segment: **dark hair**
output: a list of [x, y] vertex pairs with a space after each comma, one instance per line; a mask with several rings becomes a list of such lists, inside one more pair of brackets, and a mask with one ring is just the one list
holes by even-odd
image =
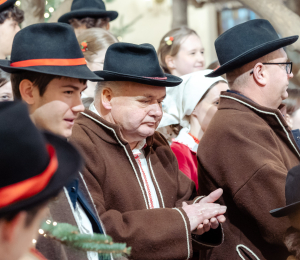
[[5, 72], [4, 71], [0, 69], [0, 88], [6, 84], [6, 83], [10, 81], [10, 74]]
[[[25, 227], [29, 227], [31, 225], [39, 211], [43, 208], [48, 204], [48, 200], [33, 206], [28, 209], [24, 210], [27, 214], [25, 221]], [[16, 216], [18, 213], [22, 211], [23, 210], [19, 210], [5, 215], [4, 216], [0, 216], [0, 220], [4, 220], [8, 222], [12, 221]]]
[[[59, 76], [41, 73], [36, 72], [24, 71], [23, 72], [15, 73], [11, 74], [11, 81], [13, 93], [15, 99], [22, 99], [19, 88], [20, 83], [24, 80], [26, 79], [30, 81], [36, 86], [38, 87], [40, 96], [43, 96], [49, 83], [53, 80], [55, 79], [59, 79], [64, 78], [63, 76]], [[86, 84], [87, 80], [79, 79], [80, 83]]]
[[11, 18], [19, 24], [23, 22], [24, 18], [24, 11], [20, 9], [16, 6], [15, 5], [8, 8], [1, 12], [0, 13], [0, 24], [3, 24], [6, 19], [10, 19]]
[[300, 89], [289, 89], [287, 90], [288, 94], [288, 98], [283, 101], [283, 102], [286, 106], [287, 110], [287, 114], [291, 115], [297, 110], [300, 108]]
[[[193, 30], [185, 26], [184, 26], [177, 28], [173, 29], [164, 35], [161, 40], [160, 43], [157, 53], [158, 58], [161, 66], [164, 72], [167, 73], [171, 74], [171, 73], [168, 68], [165, 60], [167, 55], [174, 57], [178, 54], [183, 39], [188, 36], [193, 35], [193, 34], [199, 37], [197, 33]], [[171, 45], [167, 45], [165, 38], [167, 37], [173, 37], [173, 40]]]
[[79, 20], [75, 18], [69, 20], [70, 25], [74, 28], [78, 28], [82, 26], [86, 26], [87, 29], [96, 27], [97, 28], [102, 28], [106, 27], [110, 20], [108, 17], [104, 18], [97, 18], [99, 19], [87, 17]]

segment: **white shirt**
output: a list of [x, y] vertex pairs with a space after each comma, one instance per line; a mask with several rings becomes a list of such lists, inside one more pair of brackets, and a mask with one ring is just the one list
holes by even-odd
[[[76, 202], [76, 207], [74, 213], [75, 213], [75, 217], [79, 230], [81, 234], [88, 234], [93, 235], [93, 229], [90, 221], [80, 203]], [[87, 254], [88, 260], [99, 260], [97, 252], [88, 251]]]
[[[144, 148], [146, 144], [146, 140], [141, 140], [137, 145], [132, 151], [138, 165], [143, 181], [144, 187], [146, 191], [149, 206], [150, 210], [152, 208], [159, 208], [159, 203], [157, 194], [151, 177], [147, 161], [144, 154], [143, 148]], [[94, 102], [90, 104], [89, 110], [101, 117], [97, 110], [95, 109]]]

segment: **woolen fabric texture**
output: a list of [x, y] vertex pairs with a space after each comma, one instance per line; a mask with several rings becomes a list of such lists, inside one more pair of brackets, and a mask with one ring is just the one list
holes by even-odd
[[4, 11], [5, 10], [14, 5], [17, 0], [7, 0], [7, 1], [0, 5], [0, 12]]
[[215, 47], [220, 66], [217, 70], [207, 75], [207, 77], [213, 77], [220, 76], [233, 70], [241, 67], [246, 64], [266, 55], [276, 50], [292, 44], [298, 40], [299, 35], [282, 38], [279, 38], [278, 34], [268, 20], [260, 19], [254, 19], [238, 25], [226, 31], [215, 40]]
[[164, 73], [160, 66], [155, 48], [150, 44], [143, 44], [139, 45], [128, 43], [119, 42], [111, 45], [108, 49], [105, 56], [103, 71], [95, 71], [94, 73], [100, 77], [104, 78], [105, 81], [129, 81], [149, 85], [168, 87], [178, 86], [183, 81], [179, 77]]
[[40, 23], [28, 26], [18, 32], [14, 37], [11, 55], [11, 60], [0, 60], [0, 68], [9, 73], [16, 73], [22, 71], [31, 71], [53, 75], [73, 78], [100, 81], [101, 79], [88, 69], [87, 65], [65, 66], [50, 66], [46, 65], [36, 66], [12, 67], [11, 63], [30, 60], [59, 59], [84, 59], [84, 56], [79, 46], [73, 29], [70, 25], [61, 23]]
[[[141, 173], [128, 143], [122, 138], [119, 127], [108, 122], [89, 110], [85, 110], [85, 112], [80, 114], [74, 126], [71, 142], [75, 143], [84, 155], [86, 162], [83, 174], [107, 233], [116, 242], [123, 242], [132, 247], [131, 259], [155, 260], [172, 259], [186, 259], [192, 255], [192, 243], [189, 220], [185, 212], [182, 208], [182, 202], [193, 198], [195, 189], [192, 181], [179, 171], [177, 161], [166, 140], [157, 132], [146, 140], [148, 146], [144, 149], [150, 173], [152, 167], [155, 178], [152, 178], [161, 208], [149, 209], [148, 200], [144, 197], [147, 193], [144, 187]], [[197, 246], [215, 246], [222, 243], [222, 232], [221, 227], [212, 231], [214, 235], [210, 239], [209, 243], [199, 242]]]
[[285, 189], [286, 206], [281, 208], [275, 209], [270, 211], [271, 215], [275, 217], [280, 217], [287, 216], [292, 213], [295, 212], [300, 209], [300, 165], [298, 165], [289, 170], [289, 171], [287, 175]]
[[293, 167], [299, 164], [299, 150], [291, 132], [280, 110], [263, 107], [245, 97], [238, 94], [222, 91], [218, 110], [209, 125], [199, 145], [197, 154], [198, 160], [199, 194], [208, 194], [217, 188], [223, 188], [224, 192], [219, 202], [228, 207], [226, 215], [227, 221], [223, 224], [225, 236], [224, 243], [219, 247], [207, 252], [206, 258], [211, 260], [220, 259], [241, 260], [236, 251], [236, 246], [241, 244], [246, 246], [256, 254], [260, 260], [280, 260], [288, 258], [288, 253], [283, 243], [283, 237], [286, 230], [290, 225], [288, 218], [276, 219], [269, 214], [270, 210], [284, 205], [285, 201], [284, 191], [287, 172]]
[[70, 19], [76, 18], [77, 19], [81, 19], [89, 17], [89, 18], [93, 18], [97, 19], [102, 18], [106, 18], [108, 17], [111, 21], [115, 20], [118, 16], [118, 12], [114, 11], [106, 11], [105, 3], [101, 0], [74, 0], [71, 7], [71, 11], [61, 16], [58, 20], [58, 22], [67, 23], [69, 23]]
[[[45, 238], [44, 236], [40, 235], [39, 236], [36, 244], [36, 248], [49, 260], [88, 260], [87, 253], [80, 251], [74, 249], [66, 246], [52, 239]], [[50, 202], [48, 206], [49, 210], [48, 214], [47, 219], [61, 223], [67, 223], [72, 225], [78, 227], [70, 204], [68, 199], [65, 188], [55, 199]], [[90, 194], [85, 185], [86, 185], [81, 175], [79, 177], [79, 185], [78, 187], [81, 191], [92, 209], [94, 209], [94, 205]], [[95, 209], [93, 212], [100, 222], [100, 219]], [[100, 260], [103, 258], [98, 258]]]
[[46, 146], [48, 144], [54, 147], [58, 161], [58, 168], [49, 181], [44, 189], [36, 194], [24, 199], [19, 200], [7, 206], [0, 208], [0, 216], [10, 213], [17, 212], [47, 201], [52, 197], [57, 195], [64, 185], [77, 176], [78, 171], [82, 168], [82, 158], [76, 149], [69, 143], [65, 140], [53, 134], [39, 131], [34, 125], [30, 119], [27, 106], [23, 103], [19, 102], [0, 102], [0, 159], [1, 175], [0, 188], [4, 188], [8, 186], [16, 184], [39, 175], [45, 171], [49, 165], [50, 159]]

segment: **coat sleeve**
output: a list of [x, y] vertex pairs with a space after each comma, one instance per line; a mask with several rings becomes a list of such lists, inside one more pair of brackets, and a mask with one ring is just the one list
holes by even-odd
[[173, 208], [136, 210], [125, 212], [121, 212], [113, 209], [109, 209], [105, 203], [105, 197], [103, 188], [99, 179], [96, 174], [92, 169], [95, 169], [95, 165], [99, 165], [101, 158], [97, 157], [96, 147], [91, 147], [91, 141], [87, 133], [81, 126], [75, 125], [73, 131], [74, 134], [73, 139], [83, 155], [87, 163], [83, 171], [83, 175], [92, 196], [106, 233], [112, 237], [115, 242], [125, 243], [132, 248], [130, 259], [141, 259], [145, 260], [149, 259], [187, 259], [191, 257], [193, 253], [192, 248], [192, 242], [189, 223], [186, 213], [180, 208]]
[[[271, 216], [269, 210], [284, 206], [285, 204], [285, 181], [288, 170], [284, 163], [275, 134], [265, 122], [255, 116], [249, 116], [243, 115], [243, 118], [234, 117], [228, 118], [219, 113], [219, 117], [213, 119], [212, 123], [209, 127], [200, 143], [198, 150], [198, 160], [199, 190], [200, 194], [206, 194], [218, 187], [223, 188], [224, 192], [223, 196], [228, 201], [232, 201], [238, 209], [255, 222], [260, 231], [260, 235], [269, 243], [274, 244], [282, 244], [282, 236], [288, 226], [288, 219], [284, 218], [278, 219]], [[229, 207], [227, 213], [231, 215], [239, 213], [237, 212], [232, 212]]]

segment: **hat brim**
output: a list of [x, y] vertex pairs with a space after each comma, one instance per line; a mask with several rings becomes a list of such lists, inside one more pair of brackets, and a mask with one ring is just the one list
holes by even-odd
[[87, 18], [85, 17], [96, 18], [109, 18], [111, 22], [112, 21], [115, 20], [118, 16], [118, 12], [114, 11], [109, 11], [90, 9], [82, 9], [80, 10], [75, 10], [67, 13], [61, 16], [58, 20], [58, 22], [67, 23], [69, 24], [69, 20], [74, 18], [78, 19]]
[[72, 66], [43, 66], [21, 67], [11, 67], [10, 65], [10, 61], [8, 60], [0, 60], [0, 68], [4, 71], [10, 73], [16, 73], [24, 71], [29, 71], [59, 76], [80, 79], [84, 79], [94, 81], [99, 81], [103, 80], [103, 79], [99, 77], [91, 71], [90, 70], [86, 65]]
[[16, 2], [18, 0], [7, 0], [6, 2], [0, 5], [0, 12], [1, 12], [10, 7], [11, 6], [13, 6]]
[[95, 74], [104, 79], [104, 81], [126, 81], [135, 82], [148, 85], [156, 86], [169, 87], [173, 87], [179, 85], [182, 81], [182, 79], [176, 76], [169, 74], [164, 74], [166, 78], [166, 79], [162, 80], [160, 79], [150, 78], [119, 73], [105, 70], [101, 70], [103, 71], [94, 71]]
[[46, 188], [37, 194], [27, 199], [22, 200], [0, 209], [0, 217], [10, 213], [14, 213], [20, 211], [25, 210], [36, 205], [41, 204], [54, 197], [61, 191], [64, 186], [68, 184], [78, 176], [78, 174], [82, 167], [83, 163], [82, 158], [78, 151], [68, 142], [64, 139], [50, 133], [44, 132], [44, 136], [47, 143], [51, 144], [55, 149], [58, 161], [58, 168], [46, 187]]
[[211, 73], [206, 75], [206, 77], [215, 77], [220, 76], [226, 73], [243, 66], [244, 65], [255, 60], [268, 54], [274, 51], [284, 47], [292, 44], [298, 40], [299, 36], [292, 36], [284, 38], [283, 38], [265, 43], [260, 45], [245, 52], [231, 60], [227, 62], [218, 68], [218, 69]]
[[296, 202], [284, 207], [271, 210], [270, 213], [272, 216], [277, 218], [286, 216], [295, 211], [300, 209], [300, 201], [298, 202]]

